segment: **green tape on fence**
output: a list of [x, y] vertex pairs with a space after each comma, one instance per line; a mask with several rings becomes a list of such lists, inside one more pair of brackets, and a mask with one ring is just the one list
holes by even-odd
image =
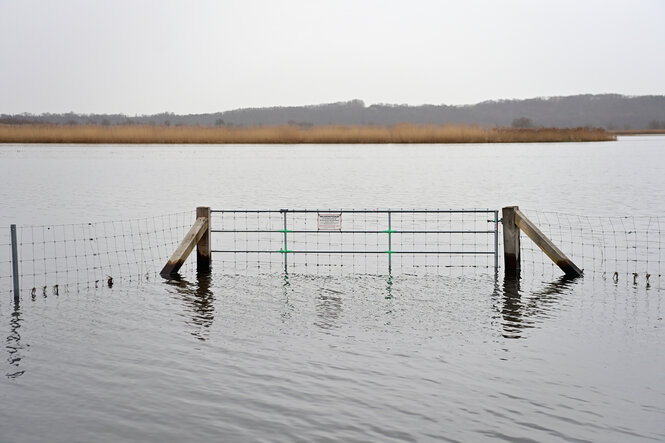
[[390, 229], [387, 230], [381, 231], [382, 233], [386, 233], [391, 234], [396, 232], [398, 232]]
[[291, 250], [287, 250], [281, 249], [276, 252], [283, 253], [290, 253], [294, 252]]
[[283, 229], [281, 230], [276, 231], [279, 232], [286, 233], [293, 232], [292, 230]]

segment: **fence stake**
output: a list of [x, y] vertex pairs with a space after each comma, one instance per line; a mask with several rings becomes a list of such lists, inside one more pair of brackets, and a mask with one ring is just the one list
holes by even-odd
[[506, 275], [512, 276], [517, 274], [520, 269], [520, 232], [515, 222], [515, 211], [519, 208], [516, 206], [511, 206], [502, 208], [503, 230], [504, 252], [504, 262]]
[[499, 252], [498, 245], [498, 222], [499, 224], [498, 212], [496, 209], [494, 212], [494, 268], [496, 273], [498, 269], [498, 250]]
[[282, 210], [283, 214], [283, 228], [284, 234], [283, 232], [284, 240], [283, 250], [284, 254], [283, 253], [284, 260], [284, 271], [285, 275], [288, 274], [288, 268], [287, 263], [288, 265], [287, 256], [288, 252], [287, 241], [287, 215], [288, 209], [284, 209]]
[[[210, 219], [203, 216], [196, 218], [195, 223], [178, 246], [160, 273], [162, 277], [167, 279], [176, 275], [193, 249], [207, 233], [209, 237], [209, 224]], [[201, 255], [205, 257], [205, 253]], [[208, 253], [209, 258], [210, 253]]]
[[197, 271], [204, 272], [209, 272], [211, 267], [211, 244], [210, 240], [211, 222], [211, 211], [210, 207], [197, 207], [196, 214], [197, 218], [202, 217], [206, 218], [208, 221], [207, 228], [200, 239], [197, 244]]
[[391, 236], [392, 232], [391, 213], [392, 212], [388, 212], [388, 265], [389, 275], [393, 274], [392, 273], [392, 241]]
[[14, 296], [14, 302], [17, 303], [19, 302], [19, 295], [20, 290], [19, 286], [18, 249], [16, 233], [16, 225], [11, 223], [10, 229], [11, 237], [12, 259], [13, 286]]

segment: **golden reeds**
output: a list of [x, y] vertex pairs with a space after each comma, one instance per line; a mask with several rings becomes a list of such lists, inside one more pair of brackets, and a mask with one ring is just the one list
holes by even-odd
[[69, 143], [92, 144], [304, 144], [341, 144], [416, 143], [420, 144], [439, 143], [495, 143], [605, 141], [615, 140], [616, 136], [602, 129], [592, 128], [540, 128], [534, 129], [488, 128], [466, 125], [426, 125], [401, 124], [390, 126], [326, 126], [302, 127], [294, 125], [238, 127], [162, 126], [149, 126], [127, 125], [119, 126], [75, 125], [0, 125], [0, 143]]
[[613, 130], [607, 131], [612, 134], [617, 135], [665, 135], [665, 129], [640, 129], [638, 130]]

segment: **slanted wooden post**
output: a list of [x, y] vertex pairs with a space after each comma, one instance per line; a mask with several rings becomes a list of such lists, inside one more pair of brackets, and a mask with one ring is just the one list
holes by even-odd
[[211, 248], [210, 235], [211, 225], [210, 221], [211, 215], [211, 211], [210, 207], [197, 207], [197, 218], [202, 217], [208, 219], [207, 228], [197, 244], [197, 271], [202, 272], [209, 272], [211, 265]]
[[[197, 210], [197, 218], [194, 224], [174, 252], [160, 273], [163, 278], [169, 278], [176, 275], [193, 249], [195, 245], [199, 245], [197, 249], [197, 269], [209, 270], [210, 262], [210, 208], [206, 207], [199, 207]], [[198, 258], [201, 255], [201, 262]], [[201, 241], [205, 238], [205, 241]]]
[[571, 277], [577, 277], [581, 276], [583, 272], [549, 239], [515, 206], [515, 223], [530, 239], [534, 241], [547, 256], [558, 266], [563, 270], [566, 276]]
[[515, 222], [515, 212], [520, 209], [516, 206], [511, 206], [502, 208], [503, 229], [504, 251], [504, 258], [505, 274], [509, 276], [513, 276], [519, 273], [520, 267], [520, 232], [518, 227]]
[[549, 239], [520, 211], [518, 206], [511, 206], [509, 207], [504, 207], [502, 212], [503, 220], [504, 251], [505, 267], [506, 275], [510, 276], [519, 272], [520, 266], [520, 230], [526, 234], [554, 263], [561, 268], [568, 277], [578, 277], [582, 275], [582, 271]]

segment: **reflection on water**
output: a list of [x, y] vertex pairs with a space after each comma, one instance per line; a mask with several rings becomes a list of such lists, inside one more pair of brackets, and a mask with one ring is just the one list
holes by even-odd
[[213, 323], [215, 314], [215, 309], [214, 305], [215, 299], [214, 295], [210, 288], [211, 282], [211, 276], [209, 272], [196, 272], [196, 282], [192, 283], [182, 278], [176, 278], [167, 282], [172, 286], [185, 303], [186, 311], [191, 315], [191, 319], [185, 322], [192, 327], [191, 334], [200, 340], [205, 341], [209, 334], [209, 330]]
[[393, 284], [392, 275], [389, 275], [386, 284], [387, 284], [386, 288], [386, 292], [385, 299], [389, 300], [393, 298], [392, 291], [393, 287], [392, 289]]
[[291, 317], [292, 313], [294, 309], [294, 305], [290, 298], [290, 294], [292, 290], [290, 286], [288, 274], [284, 274], [283, 278], [282, 291], [284, 310], [281, 314], [281, 319], [283, 323], [287, 322]]
[[23, 320], [21, 311], [18, 303], [15, 303], [13, 313], [12, 311], [9, 324], [10, 326], [10, 332], [6, 339], [6, 347], [8, 354], [7, 360], [10, 367], [6, 375], [9, 379], [14, 379], [19, 377], [25, 373], [25, 369], [21, 369], [21, 362], [23, 358], [22, 351], [25, 347], [21, 342], [20, 330]]
[[[524, 334], [525, 330], [537, 327], [552, 314], [562, 298], [571, 293], [575, 279], [563, 276], [537, 289], [523, 287], [522, 277], [518, 274], [504, 277], [501, 284], [495, 274], [494, 295], [499, 303], [496, 309], [501, 317], [501, 335], [507, 339], [525, 338]], [[188, 332], [200, 340], [207, 340], [215, 315], [215, 297], [211, 287], [211, 273], [197, 273], [195, 283], [182, 278], [172, 279], [168, 283], [184, 302], [185, 312], [189, 315], [185, 323], [193, 328]], [[314, 296], [316, 317], [312, 324], [322, 329], [327, 330], [339, 328], [343, 310], [345, 291], [328, 287], [324, 284], [315, 291]], [[291, 293], [303, 288], [294, 288], [290, 282], [288, 275], [284, 275], [282, 286], [282, 303], [283, 309], [280, 315], [282, 323], [290, 320], [295, 308]], [[384, 299], [393, 300], [394, 283], [391, 275], [386, 280]]]
[[338, 328], [339, 326], [338, 322], [343, 311], [343, 303], [342, 298], [343, 292], [327, 288], [321, 288], [319, 293], [316, 298], [316, 312], [317, 318], [314, 322], [315, 325], [323, 329], [329, 329]]
[[[223, 434], [233, 441], [271, 441], [277, 434], [285, 440], [382, 441], [389, 439], [424, 441], [439, 439], [444, 425], [451, 441], [482, 441], [490, 438], [517, 441], [549, 441], [554, 436], [567, 441], [601, 441], [642, 440], [663, 441], [663, 338], [665, 334], [662, 291], [618, 287], [612, 280], [547, 280], [526, 274], [514, 279], [481, 275], [422, 277], [396, 276], [321, 277], [296, 275], [242, 276], [192, 274], [178, 281], [146, 284], [127, 291], [99, 289], [28, 301], [21, 309], [0, 311], [6, 331], [5, 374], [12, 380], [0, 385], [2, 441], [54, 440], [115, 442], [121, 440], [210, 441]], [[85, 430], [65, 425], [85, 418]], [[40, 346], [26, 347], [26, 338]]]
[[521, 277], [519, 273], [513, 275], [505, 275], [503, 282], [502, 306], [500, 310], [502, 317], [503, 338], [522, 338], [524, 330], [535, 327], [544, 317], [548, 316], [562, 297], [572, 292], [571, 288], [575, 279], [564, 276], [545, 285], [542, 289], [535, 291], [523, 291], [521, 287]]

